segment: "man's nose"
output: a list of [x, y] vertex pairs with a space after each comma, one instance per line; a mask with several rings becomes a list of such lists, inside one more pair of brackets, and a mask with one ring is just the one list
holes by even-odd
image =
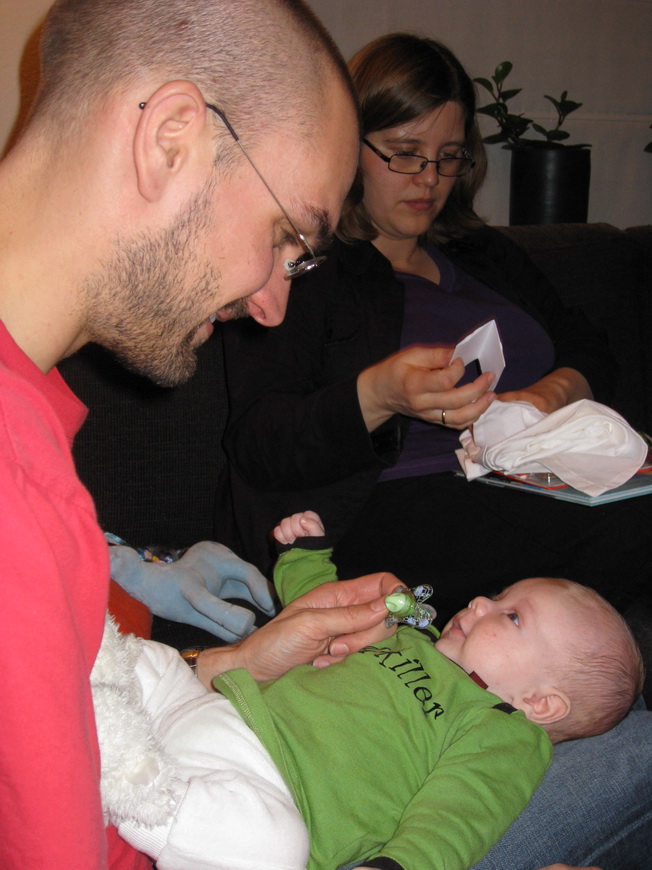
[[269, 327], [278, 326], [283, 320], [286, 312], [289, 294], [292, 282], [285, 279], [285, 271], [281, 268], [276, 270], [267, 283], [259, 290], [247, 298], [247, 305], [250, 316], [260, 324]]

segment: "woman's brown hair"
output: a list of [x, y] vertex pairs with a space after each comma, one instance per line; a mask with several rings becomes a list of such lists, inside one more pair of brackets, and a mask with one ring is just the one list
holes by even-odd
[[[363, 136], [408, 122], [453, 101], [462, 107], [465, 126], [465, 147], [475, 162], [474, 168], [456, 182], [445, 206], [421, 242], [441, 242], [463, 235], [469, 230], [483, 225], [473, 208], [473, 200], [485, 177], [487, 164], [485, 151], [476, 116], [476, 94], [474, 84], [454, 54], [444, 45], [434, 40], [406, 33], [392, 33], [374, 40], [355, 54], [348, 66], [359, 98]], [[343, 209], [337, 234], [346, 242], [374, 239], [377, 235], [363, 202], [364, 191], [361, 171], [359, 170]]]

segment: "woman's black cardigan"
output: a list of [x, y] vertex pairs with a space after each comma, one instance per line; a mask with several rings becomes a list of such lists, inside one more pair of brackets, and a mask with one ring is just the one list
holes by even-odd
[[[249, 320], [225, 324], [224, 335], [227, 379], [231, 412], [224, 442], [230, 465], [232, 518], [240, 533], [232, 541], [246, 558], [261, 551], [250, 538], [263, 533], [286, 513], [311, 507], [320, 512], [335, 540], [348, 526], [372, 490], [382, 469], [397, 461], [408, 419], [395, 415], [370, 435], [366, 430], [357, 399], [356, 377], [363, 369], [399, 350], [405, 293], [388, 260], [369, 242], [347, 245], [335, 239], [325, 264], [293, 284], [286, 319], [280, 326], [269, 330]], [[555, 367], [572, 367], [587, 377], [596, 399], [607, 403], [615, 371], [604, 339], [578, 311], [564, 308], [553, 287], [520, 248], [499, 231], [486, 227], [442, 248], [456, 265], [532, 315], [548, 332], [555, 348]], [[223, 493], [221, 511], [228, 504]]]

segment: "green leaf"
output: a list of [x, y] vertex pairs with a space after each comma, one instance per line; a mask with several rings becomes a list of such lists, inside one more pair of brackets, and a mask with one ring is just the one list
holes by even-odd
[[513, 89], [502, 91], [501, 96], [502, 100], [506, 102], [507, 100], [511, 99], [522, 91], [522, 88]]
[[477, 109], [477, 113], [487, 115], [491, 117], [497, 118], [500, 111], [500, 107], [497, 103], [493, 103]]
[[554, 98], [548, 95], [544, 95], [545, 99], [547, 99], [554, 106], [558, 113], [561, 111], [560, 106], [560, 102], [558, 101]]
[[566, 131], [555, 129], [556, 130], [549, 131], [546, 135], [549, 141], [560, 141], [569, 138], [570, 134]]
[[513, 66], [511, 62], [505, 61], [498, 64], [495, 70], [494, 80], [497, 84], [502, 83], [512, 70]]
[[493, 134], [486, 137], [482, 140], [486, 144], [495, 144], [507, 141], [507, 136], [502, 133], [496, 133], [498, 134]]
[[476, 78], [472, 80], [483, 87], [493, 95], [494, 95], [494, 91], [493, 84], [488, 79], [482, 78]]
[[559, 101], [548, 95], [544, 95], [545, 99], [552, 103], [559, 113], [565, 116], [576, 110], [584, 104], [566, 99], [566, 90], [562, 95]]
[[524, 131], [532, 123], [532, 119], [530, 119], [521, 114], [519, 115], [508, 114], [506, 117], [506, 121], [513, 126]]

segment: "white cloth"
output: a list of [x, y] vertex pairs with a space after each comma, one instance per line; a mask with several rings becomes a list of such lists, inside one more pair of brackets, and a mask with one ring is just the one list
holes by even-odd
[[593, 497], [623, 484], [641, 468], [647, 456], [647, 447], [644, 441], [617, 412], [601, 404], [585, 399], [568, 405], [548, 415], [542, 413], [529, 403], [495, 401], [473, 426], [472, 431], [466, 429], [460, 436], [461, 447], [456, 453], [468, 480], [481, 476], [492, 470], [515, 474], [550, 472], [572, 487]]
[[117, 825], [124, 819], [136, 814], [142, 823], [154, 826], [171, 819], [176, 802], [178, 780], [173, 760], [168, 757], [159, 742], [151, 721], [142, 703], [142, 691], [134, 672], [134, 666], [141, 653], [141, 640], [133, 636], [120, 634], [112, 618], [107, 616], [102, 644], [90, 675], [101, 756], [101, 791], [105, 822]]
[[[138, 655], [128, 677], [135, 675], [145, 719], [140, 714], [131, 694], [120, 718], [132, 710], [140, 727], [150, 727], [156, 746], [163, 754], [156, 757], [164, 774], [169, 772], [164, 763], [169, 760], [172, 771], [164, 780], [164, 801], [171, 811], [160, 814], [161, 822], [152, 824], [151, 814], [143, 815], [134, 800], [122, 801], [122, 791], [103, 796], [122, 837], [155, 860], [158, 870], [305, 870], [309, 854], [308, 834], [290, 792], [264, 746], [223, 695], [205, 690], [175, 650], [156, 642], [119, 636], [121, 642], [138, 648]], [[143, 780], [143, 758], [131, 750], [126, 756], [122, 749], [124, 733], [115, 715], [98, 707], [98, 715], [110, 717], [102, 731], [101, 750], [122, 758], [123, 778]], [[103, 685], [113, 682], [123, 697], [124, 673], [112, 673], [101, 651]], [[152, 767], [152, 745], [146, 745], [147, 771]], [[150, 777], [150, 789], [158, 789], [161, 777]], [[125, 761], [133, 765], [132, 772], [124, 771]], [[111, 784], [103, 777], [103, 788]]]

